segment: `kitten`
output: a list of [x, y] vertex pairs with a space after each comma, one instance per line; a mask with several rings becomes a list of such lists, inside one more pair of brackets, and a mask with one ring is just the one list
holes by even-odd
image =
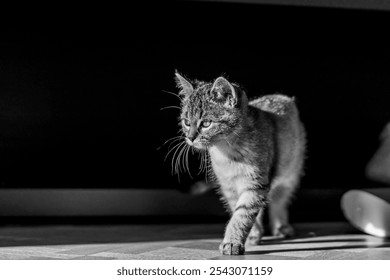
[[252, 244], [259, 244], [263, 232], [262, 217], [265, 206], [269, 203], [270, 224], [273, 235], [284, 237], [291, 236], [294, 232], [288, 221], [288, 205], [291, 197], [299, 182], [303, 167], [305, 147], [305, 133], [303, 125], [300, 121], [294, 99], [280, 94], [268, 95], [249, 102], [245, 93], [237, 84], [231, 83], [223, 77], [219, 77], [212, 83], [197, 81], [190, 82], [176, 72], [176, 81], [180, 91], [178, 96], [182, 98], [180, 120], [186, 143], [196, 150], [208, 153], [212, 169], [224, 201], [231, 213], [231, 217], [226, 227], [223, 241], [220, 246], [221, 253], [225, 255], [239, 255], [245, 252], [245, 242]]

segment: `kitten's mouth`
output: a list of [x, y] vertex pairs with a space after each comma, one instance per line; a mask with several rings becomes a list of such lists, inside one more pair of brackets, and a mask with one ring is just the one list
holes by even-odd
[[191, 139], [186, 138], [185, 140], [187, 144], [195, 148], [196, 149], [200, 150], [204, 150], [206, 149], [206, 145], [201, 143], [201, 142], [196, 140], [194, 141], [189, 140]]

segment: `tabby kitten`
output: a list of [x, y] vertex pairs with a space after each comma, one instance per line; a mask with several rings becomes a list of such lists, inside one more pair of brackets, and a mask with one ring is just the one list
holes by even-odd
[[294, 190], [299, 182], [303, 167], [305, 147], [305, 133], [303, 125], [300, 121], [294, 99], [280, 94], [268, 95], [249, 102], [245, 93], [237, 84], [231, 83], [223, 77], [219, 77], [212, 83], [197, 81], [190, 82], [176, 72], [176, 82], [180, 90], [179, 95], [182, 99], [180, 120], [186, 143], [197, 150], [208, 153], [213, 171], [223, 199], [231, 213], [231, 217], [226, 227], [223, 241], [220, 246], [221, 253], [225, 255], [239, 255], [244, 253], [246, 242], [250, 244], [258, 244], [264, 231], [262, 224], [262, 216], [265, 206], [269, 203], [270, 224], [273, 235], [284, 237], [291, 236], [294, 232], [288, 221], [288, 205]]

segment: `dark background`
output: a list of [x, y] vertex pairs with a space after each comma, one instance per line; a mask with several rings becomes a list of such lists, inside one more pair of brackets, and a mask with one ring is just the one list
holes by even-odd
[[[173, 78], [175, 68], [188, 77], [211, 81], [222, 74], [232, 81], [243, 85], [250, 97], [279, 92], [296, 97], [308, 135], [308, 156], [302, 188], [321, 201], [332, 190], [339, 194], [351, 188], [376, 186], [364, 177], [365, 165], [379, 145], [378, 135], [390, 117], [390, 57], [386, 51], [386, 42], [389, 13], [380, 11], [222, 3], [166, 1], [160, 5], [149, 1], [147, 5], [94, 10], [89, 7], [60, 7], [47, 12], [19, 14], [2, 27], [0, 58], [0, 182], [2, 188], [174, 188], [185, 192], [194, 180], [205, 177], [200, 175], [192, 179], [183, 174], [181, 180], [171, 175], [170, 158], [164, 162], [167, 146], [157, 150], [167, 139], [176, 135], [178, 110], [174, 109], [160, 110], [163, 106], [179, 105], [178, 99], [162, 90], [177, 92]], [[191, 161], [191, 167], [197, 169], [197, 161], [195, 156]], [[334, 199], [330, 203], [335, 206], [339, 202]]]

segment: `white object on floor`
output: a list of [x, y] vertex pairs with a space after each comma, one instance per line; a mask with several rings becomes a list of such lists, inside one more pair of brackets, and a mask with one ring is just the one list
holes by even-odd
[[379, 237], [390, 237], [390, 189], [384, 189], [356, 190], [350, 190], [344, 194], [341, 200], [341, 208], [347, 220], [354, 226], [365, 233]]

